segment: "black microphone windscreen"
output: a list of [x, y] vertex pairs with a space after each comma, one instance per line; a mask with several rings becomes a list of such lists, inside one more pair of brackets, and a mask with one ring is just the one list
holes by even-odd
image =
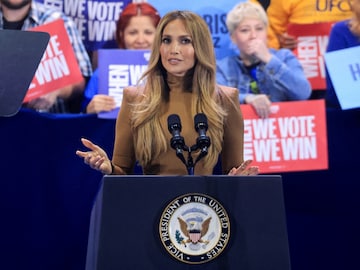
[[199, 125], [203, 126], [201, 127], [207, 129], [208, 127], [207, 119], [206, 115], [202, 113], [199, 113], [195, 115], [194, 119], [194, 123], [196, 131], [198, 131], [199, 127]]
[[173, 130], [175, 128], [179, 129], [180, 132], [181, 130], [181, 124], [180, 117], [176, 114], [172, 114], [170, 115], [169, 115], [167, 120], [168, 124], [168, 130], [169, 130], [171, 134]]

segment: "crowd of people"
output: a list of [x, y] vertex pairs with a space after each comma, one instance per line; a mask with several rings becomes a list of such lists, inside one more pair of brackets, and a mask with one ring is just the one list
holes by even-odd
[[[238, 104], [250, 104], [260, 118], [269, 118], [271, 102], [306, 100], [311, 98], [312, 89], [301, 64], [293, 52], [297, 45], [297, 39], [287, 34], [286, 26], [290, 23], [312, 23], [316, 21], [336, 21], [331, 33], [327, 50], [331, 51], [359, 45], [360, 27], [360, 0], [350, 0], [335, 9], [320, 13], [320, 7], [314, 7], [313, 1], [258, 1], [252, 0], [240, 2], [227, 12], [226, 24], [231, 40], [238, 49], [238, 53], [221, 59], [216, 59], [210, 33], [205, 21], [199, 15], [189, 11], [170, 11], [161, 18], [157, 9], [148, 3], [129, 3], [124, 9], [117, 22], [115, 34], [118, 49], [146, 49], [151, 51], [148, 68], [137, 85], [125, 88], [116, 126], [116, 138], [112, 161], [102, 148], [85, 139], [81, 140], [90, 151], [77, 151], [87, 164], [105, 174], [129, 174], [137, 160], [147, 174], [186, 174], [185, 167], [173, 166], [173, 151], [167, 142], [171, 139], [166, 123], [166, 116], [172, 113], [178, 113], [185, 123], [182, 128], [186, 140], [195, 139], [196, 135], [190, 124], [194, 115], [201, 112], [206, 113], [209, 121], [208, 134], [212, 142], [210, 150], [196, 167], [195, 174], [211, 174], [220, 154], [222, 159], [223, 173], [233, 175], [242, 174], [253, 175], [259, 172], [257, 167], [248, 166], [252, 161], [243, 161], [243, 117]], [[0, 0], [0, 29], [26, 30], [62, 17], [83, 78], [82, 82], [54, 91], [29, 102], [23, 105], [36, 110], [59, 113], [69, 112], [96, 113], [110, 111], [117, 107], [112, 97], [98, 93], [98, 69], [93, 70], [90, 58], [73, 21], [61, 12], [49, 9], [31, 0]], [[327, 75], [328, 105], [340, 108], [331, 80]]]
[[[274, 102], [311, 99], [313, 91], [296, 56], [292, 51], [297, 47], [297, 39], [287, 33], [287, 25], [292, 24], [308, 24], [318, 22], [339, 22], [333, 27], [327, 51], [331, 51], [359, 45], [357, 29], [358, 13], [357, 9], [358, 1], [353, 0], [343, 1], [335, 8], [330, 8], [325, 5], [316, 4], [312, 1], [288, 1], [276, 0], [268, 1], [251, 0], [242, 1], [227, 13], [226, 25], [231, 39], [239, 53], [216, 60], [216, 79], [218, 84], [234, 87], [239, 90], [239, 103], [252, 105], [260, 117], [268, 117], [270, 113], [270, 103]], [[116, 107], [115, 99], [110, 96], [98, 93], [98, 69], [92, 70], [92, 62], [93, 55], [89, 56], [74, 22], [61, 12], [45, 8], [43, 4], [30, 0], [17, 1], [13, 0], [0, 0], [0, 29], [10, 29], [27, 30], [60, 18], [64, 20], [67, 32], [83, 77], [81, 82], [51, 92], [27, 103], [23, 106], [40, 111], [59, 113], [97, 113], [111, 111]], [[116, 26], [115, 37], [118, 49], [151, 49], [157, 25], [160, 19], [159, 11], [147, 2], [135, 1], [126, 6], [119, 17]], [[326, 75], [327, 91], [320, 91], [327, 94], [327, 105], [331, 107], [340, 108], [329, 74]]]

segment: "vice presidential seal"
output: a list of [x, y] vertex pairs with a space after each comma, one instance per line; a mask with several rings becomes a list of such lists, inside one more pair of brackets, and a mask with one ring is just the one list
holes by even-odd
[[166, 206], [162, 214], [159, 225], [159, 232], [161, 241], [168, 253], [180, 261], [190, 264], [197, 264], [204, 263], [216, 258], [219, 254], [223, 252], [229, 240], [230, 234], [230, 224], [228, 214], [222, 205], [216, 200], [204, 194], [193, 193], [181, 196], [176, 198]]

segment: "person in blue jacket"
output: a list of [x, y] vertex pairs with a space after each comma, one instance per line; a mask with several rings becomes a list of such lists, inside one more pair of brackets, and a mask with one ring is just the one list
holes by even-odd
[[227, 14], [226, 23], [232, 41], [238, 48], [240, 53], [237, 55], [229, 56], [217, 61], [217, 73], [216, 75], [217, 83], [238, 88], [239, 90], [239, 103], [252, 105], [259, 117], [266, 118], [271, 114], [270, 107], [272, 102], [305, 100], [309, 98], [311, 94], [311, 86], [305, 75], [301, 64], [294, 54], [288, 49], [283, 49], [277, 50], [268, 48], [267, 43], [267, 36], [268, 22], [266, 13], [262, 6], [256, 3], [248, 2], [243, 2], [238, 4]]

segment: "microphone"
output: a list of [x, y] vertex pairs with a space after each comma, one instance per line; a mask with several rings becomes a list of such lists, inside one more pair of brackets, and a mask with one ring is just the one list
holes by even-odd
[[183, 150], [185, 146], [185, 142], [183, 137], [180, 134], [182, 128], [180, 118], [177, 114], [173, 114], [169, 115], [167, 120], [168, 124], [168, 129], [169, 131], [172, 135], [170, 142], [171, 147], [176, 150], [176, 154], [181, 161], [186, 165], [186, 163], [185, 159], [183, 155]]
[[196, 143], [197, 146], [201, 151], [197, 159], [197, 161], [199, 160], [203, 157], [208, 154], [208, 148], [211, 144], [210, 139], [207, 135], [206, 137], [206, 132], [208, 128], [208, 124], [206, 115], [202, 113], [200, 113], [195, 115], [194, 120], [195, 130], [199, 133], [199, 137], [197, 138]]

